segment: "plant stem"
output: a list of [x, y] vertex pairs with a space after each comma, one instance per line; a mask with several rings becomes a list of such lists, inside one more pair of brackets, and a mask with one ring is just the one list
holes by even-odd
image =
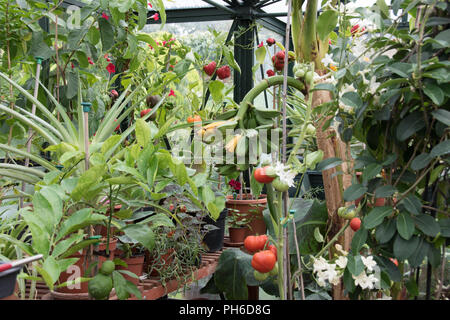
[[349, 226], [350, 222], [351, 221], [347, 220], [346, 224], [342, 227], [330, 241], [325, 245], [315, 257], [316, 258], [321, 256], [332, 244], [338, 240], [338, 239], [344, 232], [347, 228]]

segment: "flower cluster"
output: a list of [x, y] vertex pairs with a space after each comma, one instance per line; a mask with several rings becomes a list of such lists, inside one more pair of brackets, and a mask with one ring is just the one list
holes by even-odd
[[241, 188], [241, 183], [239, 181], [232, 179], [229, 181], [229, 185], [236, 191], [239, 191]]
[[[318, 259], [313, 258], [313, 272], [316, 276], [316, 280], [319, 286], [324, 287], [328, 283], [335, 285], [339, 284], [340, 279], [343, 275], [348, 263], [348, 252], [342, 249], [342, 245], [336, 244], [335, 247], [337, 251], [335, 258], [329, 261], [322, 257], [316, 258]], [[365, 268], [358, 276], [352, 275], [355, 286], [359, 286], [363, 289], [374, 289], [376, 284], [379, 280], [376, 275], [378, 269], [377, 264], [374, 260], [372, 255], [367, 257], [361, 256], [361, 260]]]
[[297, 174], [296, 172], [292, 170], [287, 166], [281, 163], [282, 162], [276, 162], [278, 163], [274, 166], [275, 172], [278, 177], [282, 183], [286, 184], [290, 187], [295, 186], [294, 179], [295, 178]]

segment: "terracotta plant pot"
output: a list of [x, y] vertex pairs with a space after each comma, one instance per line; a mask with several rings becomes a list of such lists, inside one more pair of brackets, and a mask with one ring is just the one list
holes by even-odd
[[[73, 265], [69, 267], [69, 270], [62, 272], [59, 279], [59, 283], [61, 284], [68, 281], [73, 280], [79, 277], [83, 277], [88, 269], [85, 263], [87, 252], [87, 247], [81, 252], [77, 252], [69, 258], [78, 258], [78, 261]], [[57, 288], [54, 290], [60, 293], [83, 294], [88, 293], [88, 281], [73, 285]], [[107, 260], [113, 260], [117, 244], [117, 239], [111, 239], [109, 247], [110, 253], [108, 257], [101, 255], [95, 255], [95, 253], [91, 259], [91, 262], [95, 262], [95, 258], [98, 258], [98, 262], [97, 267], [100, 268], [103, 263]], [[94, 248], [94, 252], [104, 252], [106, 249], [106, 239], [103, 239], [104, 241]]]
[[[137, 275], [138, 277], [142, 275], [143, 272], [145, 256], [144, 255], [140, 255], [138, 256], [134, 256], [127, 258], [119, 258], [125, 262], [128, 266], [128, 267], [118, 266], [117, 265], [116, 270], [126, 270], [131, 272]], [[137, 285], [139, 284], [139, 279], [130, 276], [122, 273], [125, 279], [130, 281]]]
[[229, 227], [228, 231], [229, 231], [230, 242], [233, 243], [243, 243], [246, 237], [247, 233], [251, 232], [250, 231], [249, 228], [245, 227], [240, 227], [236, 228], [232, 227]]
[[146, 251], [146, 258], [147, 262], [145, 264], [145, 268], [146, 272], [151, 270], [150, 275], [151, 276], [155, 277], [159, 276], [159, 271], [153, 268], [154, 265], [158, 265], [158, 268], [162, 268], [160, 267], [163, 266], [162, 269], [166, 268], [168, 266], [172, 263], [174, 256], [174, 250], [175, 249], [171, 248], [166, 253], [160, 256], [159, 260], [155, 260], [155, 259], [154, 255], [153, 257], [150, 252]]
[[244, 200], [237, 199], [233, 199], [233, 196], [227, 196], [226, 205], [228, 209], [228, 215], [232, 215], [236, 210], [242, 214], [248, 214], [243, 217], [250, 217], [249, 229], [246, 233], [246, 236], [259, 234], [257, 235], [265, 234], [267, 229], [263, 217], [263, 212], [267, 205], [267, 200], [266, 195], [262, 195], [257, 199], [246, 199], [250, 197], [244, 194], [243, 196]]

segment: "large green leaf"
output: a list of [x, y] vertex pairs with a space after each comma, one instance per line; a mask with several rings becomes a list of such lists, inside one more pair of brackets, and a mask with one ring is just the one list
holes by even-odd
[[396, 232], [396, 220], [394, 219], [386, 219], [386, 220], [376, 228], [376, 231], [375, 236], [377, 241], [382, 244], [387, 242], [390, 241]]
[[79, 201], [82, 197], [89, 197], [93, 194], [90, 194], [90, 189], [95, 185], [100, 182], [101, 178], [107, 170], [106, 165], [101, 165], [97, 166], [93, 166], [82, 174], [79, 179], [76, 186], [72, 192], [72, 196], [75, 201]]
[[408, 241], [404, 239], [398, 234], [395, 239], [393, 247], [394, 254], [396, 258], [400, 260], [404, 260], [409, 258], [416, 250], [419, 244], [420, 240], [420, 238], [416, 236], [411, 237]]
[[[302, 254], [315, 254], [321, 249], [321, 243], [317, 242], [314, 236], [315, 227], [319, 227], [320, 234], [326, 233], [326, 223], [328, 216], [325, 203], [310, 199], [294, 198], [291, 210], [295, 211], [294, 216], [296, 227], [296, 233], [299, 249]], [[290, 254], [296, 254], [295, 238], [292, 223], [288, 223], [288, 237]]]
[[438, 223], [433, 217], [427, 214], [420, 214], [416, 216], [415, 215], [414, 220], [418, 228], [425, 234], [429, 236], [434, 237], [440, 232], [440, 227]]
[[215, 286], [221, 291], [225, 293], [226, 298], [229, 300], [247, 300], [248, 296], [248, 291], [246, 279], [248, 273], [253, 273], [253, 269], [251, 265], [252, 256], [236, 248], [232, 248], [222, 252], [220, 257], [214, 275]]
[[366, 229], [362, 228], [360, 228], [354, 235], [352, 240], [351, 247], [352, 252], [355, 253], [359, 252], [363, 245], [366, 243], [368, 235], [368, 231]]
[[319, 17], [317, 23], [317, 33], [318, 35], [320, 40], [326, 40], [329, 34], [333, 31], [337, 24], [339, 15], [337, 11], [333, 10], [325, 10]]
[[428, 253], [430, 245], [425, 239], [421, 238], [419, 240], [416, 248], [408, 258], [408, 261], [411, 267], [416, 268], [422, 265], [422, 263], [424, 259]]
[[385, 217], [389, 216], [393, 211], [393, 208], [388, 206], [383, 206], [381, 207], [376, 207], [374, 208], [364, 217], [363, 222], [363, 227], [366, 229], [370, 229], [376, 227], [382, 223]]
[[430, 153], [431, 156], [434, 157], [446, 155], [450, 153], [450, 140], [445, 140], [434, 146]]
[[417, 132], [425, 127], [425, 123], [423, 119], [423, 116], [421, 112], [416, 111], [407, 116], [403, 119], [402, 119], [397, 127], [396, 132], [397, 139], [400, 141], [403, 141], [407, 139]]
[[356, 200], [364, 195], [368, 188], [363, 185], [358, 183], [355, 184], [353, 184], [344, 191], [344, 200], [347, 201], [352, 201]]
[[152, 228], [145, 224], [131, 224], [133, 225], [128, 225], [124, 228], [123, 229], [124, 232], [127, 236], [135, 241], [140, 243], [149, 250], [151, 251], [153, 249], [155, 241], [155, 235], [152, 229]]
[[402, 211], [397, 217], [396, 224], [398, 233], [406, 240], [409, 240], [412, 236], [415, 230], [414, 220], [413, 220], [411, 216], [408, 212]]
[[432, 111], [432, 114], [435, 119], [448, 126], [450, 126], [450, 111], [443, 109], [440, 109]]
[[103, 52], [105, 52], [109, 50], [114, 44], [115, 39], [114, 38], [114, 29], [110, 23], [105, 19], [102, 18], [98, 20], [100, 31]]
[[144, 148], [150, 144], [151, 140], [151, 131], [149, 125], [144, 120], [140, 118], [136, 120], [136, 125], [135, 129], [136, 133], [136, 139], [138, 144], [143, 148]]
[[362, 256], [358, 254], [356, 255], [348, 255], [347, 258], [348, 260], [347, 264], [347, 268], [350, 272], [352, 275], [357, 276], [361, 274], [364, 270], [365, 267], [362, 261], [361, 257]]
[[444, 102], [445, 98], [445, 93], [439, 86], [429, 83], [424, 86], [423, 90], [424, 92], [433, 102], [434, 103], [439, 106]]

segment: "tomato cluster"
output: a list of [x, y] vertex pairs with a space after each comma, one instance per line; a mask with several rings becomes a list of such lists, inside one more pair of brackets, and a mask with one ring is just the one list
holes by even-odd
[[267, 235], [259, 235], [257, 236], [247, 236], [244, 242], [244, 246], [247, 251], [254, 254], [251, 263], [252, 267], [255, 269], [254, 274], [256, 280], [263, 281], [270, 275], [276, 275], [278, 271], [276, 266], [277, 262], [277, 249], [275, 245], [269, 244], [269, 240]]

